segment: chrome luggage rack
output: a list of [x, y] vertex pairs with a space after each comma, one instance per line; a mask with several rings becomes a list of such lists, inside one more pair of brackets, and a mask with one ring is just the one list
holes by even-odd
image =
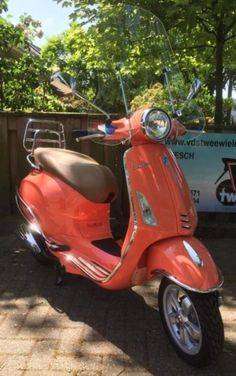
[[26, 125], [23, 140], [23, 146], [25, 150], [30, 153], [26, 157], [30, 165], [34, 168], [39, 168], [32, 162], [34, 151], [38, 146], [44, 147], [55, 147], [65, 149], [66, 147], [66, 142], [65, 138], [64, 125], [58, 121], [51, 120], [29, 119]]

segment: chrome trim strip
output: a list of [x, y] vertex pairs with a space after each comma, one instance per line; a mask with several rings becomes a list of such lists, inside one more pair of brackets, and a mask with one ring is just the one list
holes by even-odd
[[182, 228], [189, 229], [193, 227], [190, 225], [183, 225], [182, 223]]
[[137, 225], [134, 225], [132, 234], [125, 250], [119, 262], [108, 277], [100, 282], [104, 283], [109, 282], [120, 268], [122, 265], [126, 257], [133, 242], [135, 238], [137, 231], [138, 228]]
[[209, 289], [202, 289], [194, 288], [190, 286], [179, 281], [178, 280], [177, 278], [172, 275], [171, 275], [164, 271], [160, 270], [156, 270], [151, 273], [157, 273], [169, 279], [181, 287], [187, 289], [187, 290], [199, 293], [210, 293], [219, 290], [222, 286], [224, 282], [224, 278], [220, 270], [218, 268], [219, 279], [220, 281], [218, 285]]
[[[16, 193], [15, 197], [17, 206], [19, 210], [19, 211], [23, 217], [28, 223], [31, 227], [32, 225], [34, 226], [34, 230], [38, 232], [45, 240], [46, 241], [51, 242], [47, 240], [47, 238], [43, 232], [40, 225], [39, 221], [31, 208], [28, 206], [20, 195], [18, 189], [16, 189]], [[34, 223], [30, 222], [30, 221], [23, 212], [21, 208], [20, 207], [19, 200], [25, 208], [30, 214], [34, 220], [36, 222]]]
[[137, 225], [137, 215], [135, 209], [134, 201], [132, 192], [131, 188], [130, 177], [129, 177], [127, 165], [126, 160], [127, 154], [133, 149], [131, 148], [125, 151], [123, 158], [124, 164], [124, 168], [127, 185], [128, 192], [129, 196], [130, 206], [132, 214], [134, 220], [134, 224]]
[[[96, 270], [88, 270], [88, 266], [85, 259], [81, 258], [82, 257], [76, 258], [72, 255], [66, 255], [67, 260], [70, 261], [84, 273], [88, 277], [98, 283], [106, 283], [110, 281], [122, 265], [125, 259], [134, 240], [138, 229], [137, 222], [137, 217], [134, 204], [128, 172], [126, 161], [126, 157], [128, 153], [131, 149], [128, 149], [124, 154], [123, 161], [124, 159], [124, 167], [127, 184], [128, 194], [129, 192], [130, 208], [131, 214], [133, 218], [133, 230], [131, 236], [127, 245], [121, 257], [119, 263], [115, 267], [110, 274], [109, 274], [104, 278], [95, 275]], [[99, 265], [92, 266], [90, 262], [91, 269], [97, 269], [98, 274], [100, 269], [101, 274], [101, 269]], [[103, 270], [103, 274], [106, 272]]]
[[[30, 220], [26, 217], [20, 206], [20, 204], [21, 203], [29, 213], [36, 222], [38, 223], [38, 221], [35, 215], [30, 207], [28, 206], [20, 195], [18, 189], [16, 189], [16, 193], [15, 198], [18, 209], [21, 214], [26, 221], [30, 224], [31, 224]], [[19, 204], [19, 200], [20, 202]]]
[[181, 219], [181, 222], [184, 223], [189, 223], [190, 221], [188, 218], [186, 219]]
[[132, 147], [125, 152], [123, 157], [125, 174], [127, 183], [127, 188], [129, 196], [130, 208], [131, 214], [133, 218], [133, 230], [130, 238], [125, 250], [124, 251], [119, 262], [108, 277], [101, 281], [101, 283], [106, 283], [110, 281], [120, 268], [122, 265], [129, 251], [131, 246], [135, 239], [137, 233], [138, 227], [137, 215], [135, 209], [134, 201], [133, 198], [133, 194], [131, 188], [130, 180], [128, 172], [127, 165], [126, 161], [127, 155], [132, 149]]
[[92, 280], [98, 282], [100, 282], [110, 273], [106, 270], [101, 268], [95, 264], [82, 258], [83, 257], [76, 258], [75, 256], [71, 255], [66, 255], [66, 259], [71, 262], [81, 271], [88, 277]]

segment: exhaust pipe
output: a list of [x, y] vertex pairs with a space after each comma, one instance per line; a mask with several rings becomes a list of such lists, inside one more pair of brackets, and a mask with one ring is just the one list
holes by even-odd
[[18, 229], [17, 233], [19, 237], [23, 240], [24, 244], [34, 252], [37, 254], [44, 254], [45, 252], [45, 250], [43, 250], [39, 243], [39, 239], [37, 242], [36, 234], [38, 238], [42, 236], [41, 235], [31, 230], [29, 225], [21, 224]]
[[55, 257], [49, 252], [45, 243], [45, 240], [42, 234], [36, 229], [34, 229], [32, 225], [21, 224], [17, 230], [17, 234], [27, 248], [30, 249], [35, 258], [41, 263], [44, 264], [49, 264], [54, 263], [57, 261]]

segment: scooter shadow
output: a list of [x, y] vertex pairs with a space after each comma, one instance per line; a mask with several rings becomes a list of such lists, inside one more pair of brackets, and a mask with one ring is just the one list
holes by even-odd
[[[168, 340], [162, 326], [159, 313], [153, 304], [157, 305], [157, 295], [152, 286], [150, 292], [148, 286], [140, 287], [135, 290], [109, 291], [101, 288], [87, 279], [68, 275], [66, 279], [66, 283], [62, 286], [58, 286], [53, 297], [47, 292], [44, 296], [56, 311], [67, 315], [76, 333], [76, 322], [79, 329], [82, 322], [84, 329], [83, 333], [77, 332], [80, 337], [73, 349], [73, 357], [82, 357], [90, 353], [103, 356], [103, 364], [112, 362], [114, 374], [126, 373], [139, 374], [163, 375], [182, 374], [195, 374], [193, 369], [178, 358]], [[211, 371], [218, 376], [217, 366], [211, 366]], [[70, 290], [73, 289], [73, 297]], [[206, 374], [202, 371], [201, 375]]]

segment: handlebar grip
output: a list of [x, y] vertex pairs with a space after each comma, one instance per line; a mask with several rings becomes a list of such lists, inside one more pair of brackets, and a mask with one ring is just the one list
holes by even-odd
[[72, 132], [72, 138], [77, 138], [84, 137], [89, 135], [89, 133], [87, 129], [73, 129]]
[[80, 139], [86, 140], [99, 139], [103, 139], [104, 137], [104, 135], [100, 134], [89, 134], [86, 136], [80, 136], [80, 138], [77, 137], [76, 140], [78, 143]]

